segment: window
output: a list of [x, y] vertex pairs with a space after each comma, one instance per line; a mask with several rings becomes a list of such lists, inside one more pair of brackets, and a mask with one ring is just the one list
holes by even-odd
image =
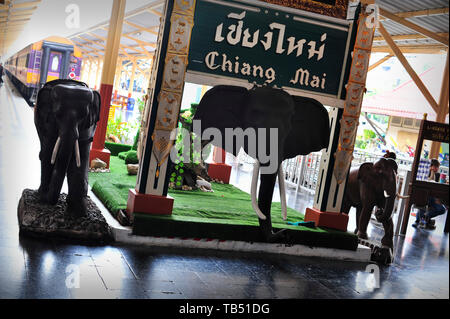
[[59, 57], [56, 55], [55, 55], [52, 60], [51, 67], [51, 71], [53, 72], [57, 72], [59, 67]]

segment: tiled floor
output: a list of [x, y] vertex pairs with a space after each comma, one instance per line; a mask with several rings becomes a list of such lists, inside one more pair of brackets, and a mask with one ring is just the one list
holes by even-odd
[[[91, 247], [67, 243], [19, 237], [16, 212], [18, 200], [24, 188], [37, 188], [39, 183], [38, 141], [33, 122], [33, 111], [7, 85], [0, 88], [0, 298], [138, 298], [175, 299], [278, 298], [449, 298], [449, 261], [448, 236], [441, 233], [445, 215], [437, 218], [438, 227], [435, 231], [416, 230], [409, 226], [407, 237], [397, 237], [395, 241], [396, 260], [394, 264], [380, 269], [379, 289], [376, 286], [375, 276], [365, 270], [370, 264], [295, 257], [279, 257], [250, 254], [242, 255], [220, 252], [208, 254], [182, 251], [175, 249], [155, 249], [119, 246]], [[288, 204], [295, 209], [304, 209], [311, 201], [310, 196], [290, 193]], [[246, 172], [234, 171], [233, 181], [245, 189]], [[382, 231], [371, 225], [370, 234], [373, 238], [380, 238]], [[349, 229], [354, 229], [354, 218], [352, 214]]]

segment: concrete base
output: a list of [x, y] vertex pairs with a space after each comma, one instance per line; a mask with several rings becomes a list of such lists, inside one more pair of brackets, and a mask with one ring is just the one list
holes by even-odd
[[208, 163], [208, 174], [212, 179], [219, 180], [226, 184], [229, 184], [231, 174], [232, 166], [225, 164], [210, 163], [209, 165]]
[[131, 221], [133, 218], [133, 213], [140, 213], [158, 215], [171, 215], [173, 208], [174, 200], [171, 196], [166, 196], [168, 197], [143, 194], [138, 193], [135, 189], [130, 189], [129, 194], [127, 206], [127, 214]]
[[301, 245], [272, 244], [266, 243], [255, 243], [239, 241], [228, 241], [213, 239], [174, 238], [162, 237], [140, 236], [133, 235], [132, 227], [120, 225], [118, 221], [114, 219], [106, 208], [94, 194], [90, 191], [90, 195], [98, 206], [108, 222], [112, 230], [115, 241], [119, 244], [166, 248], [172, 251], [179, 249], [183, 251], [190, 250], [197, 251], [202, 250], [206, 252], [219, 250], [223, 251], [247, 253], [266, 254], [274, 254], [290, 256], [303, 256], [324, 258], [326, 259], [359, 262], [370, 262], [371, 256], [371, 249], [362, 245], [358, 245], [357, 251], [317, 247], [312, 247]]
[[314, 208], [307, 208], [304, 221], [314, 221], [316, 227], [325, 227], [339, 230], [343, 231], [347, 231], [347, 228], [349, 217], [347, 214], [342, 213], [338, 213], [322, 212]]
[[272, 244], [268, 243], [254, 243], [250, 242], [210, 239], [176, 238], [161, 237], [141, 236], [133, 235], [131, 230], [119, 229], [114, 229], [114, 236], [117, 243], [153, 247], [166, 247], [172, 251], [176, 248], [186, 251], [188, 249], [196, 250], [219, 251], [227, 251], [245, 253], [256, 253], [259, 255], [264, 254], [315, 257], [337, 260], [360, 262], [369, 262], [371, 258], [371, 249], [362, 245], [358, 245], [357, 251], [317, 247], [313, 247], [302, 245]]

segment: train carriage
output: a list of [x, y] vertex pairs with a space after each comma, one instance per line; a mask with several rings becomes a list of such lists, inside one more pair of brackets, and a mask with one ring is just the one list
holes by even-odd
[[69, 79], [80, 80], [82, 57], [81, 50], [70, 40], [60, 37], [50, 37], [40, 41], [29, 45], [9, 58], [5, 65], [5, 69], [7, 74], [17, 88], [23, 95], [30, 105], [34, 104], [38, 91], [46, 82], [58, 79]]

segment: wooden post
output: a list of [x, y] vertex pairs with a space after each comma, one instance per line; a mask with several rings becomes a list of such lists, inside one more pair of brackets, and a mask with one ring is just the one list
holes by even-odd
[[[449, 112], [449, 52], [447, 49], [447, 58], [442, 81], [440, 96], [439, 105], [439, 109], [437, 115], [436, 122], [440, 123], [444, 123], [446, 116]], [[441, 143], [433, 141], [432, 144], [429, 157], [438, 159]]]
[[109, 168], [110, 156], [110, 151], [105, 148], [105, 142], [108, 118], [111, 100], [119, 50], [126, 4], [126, 0], [114, 0], [112, 10], [108, 33], [104, 58], [100, 91], [102, 103], [100, 119], [94, 138], [92, 149], [90, 155], [90, 163], [92, 159], [98, 158], [107, 163], [107, 167]]

